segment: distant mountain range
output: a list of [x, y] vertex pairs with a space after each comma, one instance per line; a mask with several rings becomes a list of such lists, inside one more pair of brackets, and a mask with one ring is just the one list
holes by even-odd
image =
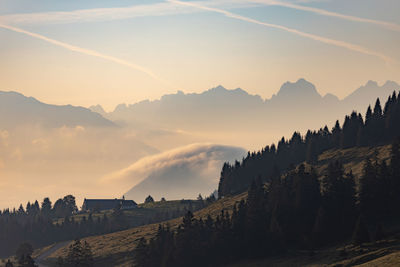
[[377, 97], [380, 97], [381, 103], [386, 101], [389, 95], [395, 91], [399, 91], [400, 87], [397, 83], [392, 81], [388, 81], [381, 86], [380, 86], [374, 81], [368, 81], [366, 85], [362, 86], [353, 92], [342, 101], [346, 103], [346, 105], [353, 106], [358, 110], [360, 108], [365, 108], [366, 103], [374, 103]]
[[140, 127], [144, 125], [155, 128], [172, 129], [178, 129], [187, 131], [220, 132], [234, 131], [236, 132], [257, 130], [259, 132], [278, 133], [282, 135], [289, 134], [295, 129], [300, 130], [312, 129], [326, 123], [330, 128], [335, 120], [344, 116], [353, 110], [360, 112], [364, 115], [368, 105], [373, 105], [377, 97], [381, 98], [381, 102], [385, 101], [392, 92], [400, 89], [397, 83], [389, 81], [381, 86], [371, 80], [359, 88], [342, 100], [332, 94], [321, 95], [313, 84], [303, 79], [293, 82], [287, 82], [283, 84], [278, 92], [269, 99], [265, 100], [257, 95], [252, 95], [239, 88], [231, 90], [218, 86], [198, 94], [194, 93], [186, 94], [179, 90], [176, 94], [164, 95], [161, 99], [152, 101], [144, 101], [129, 105], [123, 104], [118, 105], [113, 112], [106, 113], [100, 105], [90, 107], [91, 110], [97, 112], [117, 124]]
[[[0, 114], [4, 114], [0, 119], [0, 124], [4, 128], [16, 127], [23, 124], [41, 125], [47, 127], [73, 126], [77, 125], [95, 127], [111, 127], [117, 125], [129, 125], [139, 128], [164, 129], [176, 129], [192, 131], [243, 131], [246, 127], [251, 128], [256, 127], [260, 130], [269, 130], [279, 127], [282, 132], [286, 132], [287, 125], [293, 128], [299, 129], [316, 127], [322, 123], [330, 124], [334, 120], [354, 110], [364, 113], [369, 104], [373, 104], [378, 96], [383, 102], [394, 90], [399, 90], [400, 86], [396, 82], [388, 81], [381, 86], [371, 80], [340, 101], [334, 94], [320, 95], [314, 85], [304, 79], [300, 79], [294, 83], [288, 82], [282, 85], [279, 91], [269, 99], [265, 100], [257, 95], [252, 95], [239, 88], [231, 90], [218, 86], [198, 94], [194, 93], [186, 94], [181, 91], [163, 96], [158, 100], [150, 101], [148, 100], [129, 105], [123, 104], [118, 105], [114, 111], [107, 113], [100, 105], [92, 106], [88, 109], [69, 105], [60, 106], [43, 103], [32, 97], [28, 97], [16, 92], [6, 92], [0, 91]], [[308, 123], [304, 126], [305, 118]]]
[[0, 91], [0, 124], [2, 128], [12, 128], [24, 125], [38, 125], [46, 127], [77, 126], [106, 127], [113, 127], [115, 124], [101, 115], [86, 108], [67, 105], [60, 106], [47, 104], [43, 103], [32, 97], [28, 97], [16, 92], [6, 92]]
[[[198, 193], [209, 193], [215, 189], [223, 161], [240, 159], [246, 150], [253, 150], [277, 141], [283, 136], [290, 138], [295, 130], [304, 134], [307, 129], [317, 129], [324, 125], [332, 127], [337, 119], [342, 119], [353, 110], [357, 110], [364, 115], [368, 105], [375, 103], [378, 96], [383, 104], [391, 93], [400, 89], [397, 83], [389, 81], [380, 86], [375, 82], [370, 81], [353, 92], [344, 99], [339, 99], [334, 94], [321, 95], [312, 83], [300, 78], [297, 82], [288, 82], [282, 85], [279, 91], [269, 99], [265, 100], [257, 95], [252, 95], [241, 89], [229, 90], [221, 86], [199, 93], [186, 94], [180, 91], [174, 94], [165, 95], [158, 100], [152, 101], [144, 101], [130, 105], [121, 104], [112, 112], [108, 113], [99, 105], [88, 108], [66, 105], [62, 106], [46, 104], [16, 92], [0, 92], [0, 130], [8, 130], [0, 136], [0, 166], [11, 173], [22, 170], [35, 170], [40, 177], [53, 177], [55, 173], [46, 170], [53, 168], [67, 175], [76, 176], [75, 184], [92, 174], [91, 181], [96, 181], [104, 174], [119, 170], [131, 170], [142, 156], [152, 160], [144, 175], [140, 166], [139, 171], [126, 173], [125, 180], [117, 180], [107, 185], [106, 192], [114, 185], [121, 194], [128, 191], [127, 195], [141, 202], [146, 194], [152, 194], [157, 198], [163, 196], [169, 199], [196, 197]], [[220, 145], [198, 147], [194, 154], [185, 147], [194, 143], [224, 144]], [[187, 152], [173, 155], [174, 161], [168, 161], [171, 157], [171, 149], [180, 148]], [[66, 166], [81, 166], [87, 167], [85, 174], [81, 168], [78, 174], [68, 172], [75, 169]], [[82, 125], [86, 130], [80, 128], [47, 130], [64, 126], [73, 127]], [[95, 190], [92, 184], [84, 190]], [[167, 162], [167, 165], [159, 165], [160, 161]], [[102, 188], [99, 184], [96, 193]], [[36, 126], [46, 127], [38, 130]], [[44, 170], [39, 172], [38, 165]]]

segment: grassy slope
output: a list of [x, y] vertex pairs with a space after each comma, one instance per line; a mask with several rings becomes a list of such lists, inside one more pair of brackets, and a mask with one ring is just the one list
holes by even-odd
[[392, 236], [391, 238], [375, 243], [363, 244], [363, 247], [349, 245], [345, 246], [346, 255], [342, 253], [344, 247], [342, 246], [327, 248], [329, 249], [317, 250], [311, 257], [309, 251], [289, 251], [286, 255], [278, 257], [261, 260], [250, 260], [237, 263], [226, 266], [227, 267], [244, 267], [251, 266], [255, 267], [268, 266], [282, 267], [287, 266], [305, 266], [309, 267], [324, 266], [328, 267], [363, 266], [367, 267], [378, 266], [388, 267], [395, 266], [400, 266], [400, 236]]
[[[138, 240], [142, 237], [149, 238], [153, 237], [157, 230], [159, 224], [150, 224], [119, 232], [98, 236], [89, 237], [84, 239], [91, 245], [96, 261], [96, 266], [131, 266], [132, 254]], [[222, 199], [199, 211], [195, 212], [195, 216], [204, 218], [209, 214], [214, 217], [220, 214], [221, 208], [230, 211], [235, 203], [246, 197], [247, 193], [244, 193], [236, 196]], [[67, 247], [64, 248], [57, 251], [50, 256], [48, 261], [54, 261], [59, 256], [66, 256]], [[183, 219], [181, 218], [177, 218], [167, 222], [172, 229], [176, 229]]]
[[[95, 236], [86, 238], [92, 247], [97, 262], [96, 266], [131, 266], [131, 254], [138, 240], [142, 237], [151, 238], [157, 231], [158, 224], [150, 224], [115, 233], [99, 236]], [[354, 148], [338, 150], [330, 150], [325, 152], [319, 156], [318, 162], [315, 167], [318, 173], [322, 175], [326, 169], [329, 162], [333, 160], [339, 160], [343, 163], [346, 172], [352, 170], [354, 175], [358, 178], [361, 174], [364, 161], [366, 157], [377, 158], [380, 160], [388, 160], [390, 153], [390, 146], [382, 146], [375, 148]], [[296, 253], [287, 257], [257, 262], [250, 262], [251, 266], [263, 266], [267, 265], [280, 266], [297, 266], [301, 263], [311, 266], [319, 266], [329, 264], [338, 260], [336, 248], [323, 252], [319, 252], [311, 260], [307, 253]], [[194, 214], [198, 217], [205, 217], [209, 214], [214, 217], [218, 215], [222, 209], [231, 210], [235, 203], [246, 197], [245, 193], [239, 195], [222, 199], [203, 209]], [[49, 260], [54, 260], [59, 256], [65, 256], [66, 247], [53, 254]], [[181, 222], [181, 218], [168, 221], [172, 229], [176, 228]], [[393, 254], [392, 256], [388, 255], [381, 261], [388, 261], [400, 258], [400, 254]], [[231, 266], [250, 266], [248, 262]], [[354, 257], [364, 254], [359, 252], [352, 253]], [[151, 208], [148, 204], [145, 208]]]
[[389, 160], [391, 145], [387, 145], [383, 146], [371, 148], [367, 147], [355, 148], [344, 149], [338, 150], [329, 150], [321, 154], [318, 158], [318, 162], [316, 168], [319, 174], [323, 174], [328, 165], [330, 161], [338, 160], [343, 163], [346, 172], [352, 171], [356, 178], [361, 175], [363, 166], [366, 158], [370, 158], [372, 160], [376, 159], [380, 160]]

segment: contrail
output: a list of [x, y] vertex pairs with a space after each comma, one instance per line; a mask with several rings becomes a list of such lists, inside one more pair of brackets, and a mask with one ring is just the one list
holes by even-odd
[[239, 15], [222, 9], [209, 7], [189, 2], [184, 2], [176, 0], [166, 0], [172, 3], [189, 6], [218, 13], [222, 14], [228, 17], [260, 25], [272, 28], [278, 29], [298, 35], [304, 37], [317, 41], [339, 47], [347, 49], [353, 51], [364, 54], [377, 57], [388, 63], [395, 61], [387, 56], [383, 54], [358, 45], [338, 40], [328, 38], [317, 35], [304, 32], [295, 29], [280, 25], [275, 24], [267, 23], [257, 20]]
[[320, 15], [333, 17], [351, 21], [366, 23], [373, 24], [384, 27], [391, 30], [400, 32], [400, 25], [393, 23], [385, 21], [370, 19], [364, 18], [348, 15], [338, 13], [329, 11], [322, 9], [312, 7], [304, 6], [296, 4], [284, 2], [272, 0], [248, 0], [251, 2], [261, 4], [280, 6], [289, 8], [299, 10], [315, 13]]
[[150, 70], [146, 68], [122, 59], [100, 53], [96, 51], [80, 47], [63, 42], [53, 39], [47, 37], [40, 34], [35, 33], [19, 28], [3, 24], [0, 23], [0, 27], [8, 30], [20, 33], [42, 40], [47, 42], [64, 48], [68, 50], [87, 55], [95, 57], [100, 58], [116, 63], [130, 68], [144, 73], [156, 80], [167, 86], [171, 88], [177, 88], [173, 86], [167, 81], [161, 78], [154, 73]]
[[[25, 23], [73, 23], [81, 21], [89, 22], [115, 20], [149, 16], [162, 16], [178, 14], [185, 14], [194, 12], [193, 10], [182, 8], [178, 10], [177, 6], [170, 3], [162, 2], [156, 4], [138, 5], [124, 7], [104, 8], [85, 9], [69, 11], [64, 11], [16, 14], [0, 15], [0, 21], [6, 24]], [[319, 0], [302, 0], [292, 3], [276, 0], [210, 0], [208, 1], [196, 2], [206, 6], [221, 7], [225, 5], [225, 8], [243, 8], [252, 7], [260, 5], [271, 5], [284, 7], [313, 13], [324, 16], [328, 16], [350, 21], [372, 24], [386, 28], [390, 30], [400, 32], [400, 25], [395, 23], [384, 21], [358, 17], [329, 11], [322, 9], [296, 4], [297, 3], [302, 3], [315, 2]]]
[[[0, 15], [0, 22], [8, 25], [25, 24], [67, 23], [88, 22], [120, 20], [139, 17], [154, 16], [167, 16], [179, 14], [187, 14], [202, 11], [185, 6], [180, 6], [167, 2], [158, 2], [160, 3], [155, 3], [122, 7], [95, 8], [91, 9], [81, 9], [69, 11], [57, 11], [33, 13], [23, 13]], [[257, 4], [242, 0], [209, 0], [201, 3], [209, 6], [229, 8], [244, 8], [264, 5], [259, 3]]]

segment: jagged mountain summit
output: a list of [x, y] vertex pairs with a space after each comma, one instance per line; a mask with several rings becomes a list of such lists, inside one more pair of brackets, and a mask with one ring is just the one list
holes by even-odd
[[297, 100], [300, 98], [305, 98], [313, 100], [319, 99], [323, 98], [322, 97], [318, 92], [315, 86], [311, 83], [302, 78], [297, 81], [293, 83], [289, 81], [283, 84], [277, 94], [272, 96], [273, 97], [269, 100], [272, 101], [276, 101], [280, 100], [282, 101], [293, 100]]
[[[235, 107], [236, 109], [245, 108], [253, 109], [265, 105], [267, 106], [272, 103], [276, 103], [283, 104], [293, 102], [298, 103], [315, 101], [340, 102], [356, 102], [364, 106], [371, 102], [375, 101], [377, 97], [384, 98], [394, 91], [399, 89], [400, 86], [394, 81], [388, 81], [380, 87], [376, 81], [369, 81], [364, 85], [354, 91], [342, 100], [330, 92], [324, 96], [319, 93], [314, 85], [305, 79], [301, 78], [294, 82], [287, 82], [282, 85], [278, 92], [269, 99], [263, 99], [258, 95], [252, 95], [240, 88], [232, 89], [227, 89], [220, 85], [200, 93], [192, 93], [186, 94], [180, 90], [174, 94], [168, 94], [163, 96], [158, 100], [151, 101], [147, 100], [132, 104], [120, 104], [112, 112], [106, 113], [110, 116], [114, 116], [118, 117], [121, 113], [149, 110], [157, 108], [162, 110], [184, 108], [194, 110], [201, 108], [210, 108], [217, 110], [222, 108]], [[92, 110], [101, 114], [105, 114], [104, 109], [99, 105], [90, 107]]]
[[343, 99], [347, 106], [353, 106], [353, 108], [357, 110], [361, 110], [365, 109], [366, 104], [369, 103], [373, 104], [375, 102], [376, 98], [380, 98], [381, 102], [385, 102], [388, 96], [394, 91], [398, 91], [400, 88], [399, 84], [393, 81], [389, 81], [385, 82], [382, 86], [379, 86], [377, 82], [373, 81], [368, 81], [365, 85], [360, 87]]
[[190, 131], [218, 132], [235, 131], [249, 131], [256, 128], [260, 131], [269, 131], [270, 133], [279, 128], [281, 133], [289, 133], [295, 129], [305, 129], [317, 127], [322, 124], [332, 124], [335, 120], [354, 110], [364, 111], [367, 106], [374, 103], [377, 97], [384, 98], [400, 87], [397, 83], [388, 81], [380, 87], [376, 82], [369, 82], [341, 100], [333, 94], [321, 95], [313, 84], [304, 79], [300, 79], [295, 82], [287, 82], [283, 84], [278, 92], [269, 99], [264, 100], [259, 95], [252, 95], [239, 88], [231, 90], [225, 88], [221, 85], [203, 92], [186, 94], [180, 91], [174, 94], [165, 95], [158, 100], [150, 101], [144, 101], [129, 105], [123, 104], [117, 106], [114, 111], [104, 114], [100, 106], [93, 107], [92, 110], [101, 112], [107, 118], [118, 123], [129, 124], [136, 126], [146, 124], [154, 128], [175, 129]]

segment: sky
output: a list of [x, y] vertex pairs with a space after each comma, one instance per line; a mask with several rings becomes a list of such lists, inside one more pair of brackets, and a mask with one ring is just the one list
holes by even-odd
[[[400, 64], [400, 15], [400, 2], [396, 0], [167, 0], [84, 0], [57, 1], [51, 0], [0, 0], [0, 91], [16, 91], [50, 104], [70, 104], [88, 107], [99, 104], [110, 112], [120, 103], [130, 104], [146, 99], [155, 99], [178, 90], [199, 93], [219, 85], [229, 88], [240, 88], [267, 99], [277, 92], [283, 83], [304, 78], [313, 83], [321, 94], [332, 93], [341, 99], [371, 79], [383, 84], [387, 79], [399, 82]], [[211, 126], [202, 132], [166, 129], [157, 124], [154, 129], [140, 122], [132, 127], [118, 127], [114, 129], [94, 129], [82, 126], [49, 129], [33, 126], [10, 129], [0, 126], [0, 208], [11, 207], [48, 196], [53, 200], [67, 194], [75, 194], [80, 205], [84, 197], [105, 198], [119, 197], [149, 173], [130, 172], [129, 179], [121, 180], [106, 179], [127, 170], [146, 169], [144, 163], [153, 166], [153, 161], [170, 162], [182, 167], [188, 159], [176, 155], [193, 154], [191, 145], [208, 143], [253, 149], [276, 140], [287, 133], [277, 126], [255, 133], [251, 131], [219, 132]], [[207, 162], [210, 177], [217, 181], [220, 169]], [[169, 169], [162, 171], [156, 169], [157, 173], [166, 173]], [[195, 165], [194, 170], [205, 167]]]
[[185, 92], [201, 92], [220, 84], [228, 88], [242, 88], [251, 93], [267, 98], [274, 94], [284, 82], [296, 80], [301, 77], [313, 82], [322, 94], [331, 93], [343, 98], [368, 80], [375, 80], [381, 83], [387, 80], [396, 80], [400, 71], [400, 17], [397, 12], [400, 8], [400, 2], [396, 0], [217, 0], [190, 1], [92, 0], [85, 1], [20, 0], [0, 0], [0, 91], [17, 91], [52, 104], [69, 104], [85, 106], [100, 104], [110, 111], [119, 103], [133, 103], [146, 99], [156, 99], [165, 94], [181, 90]]

